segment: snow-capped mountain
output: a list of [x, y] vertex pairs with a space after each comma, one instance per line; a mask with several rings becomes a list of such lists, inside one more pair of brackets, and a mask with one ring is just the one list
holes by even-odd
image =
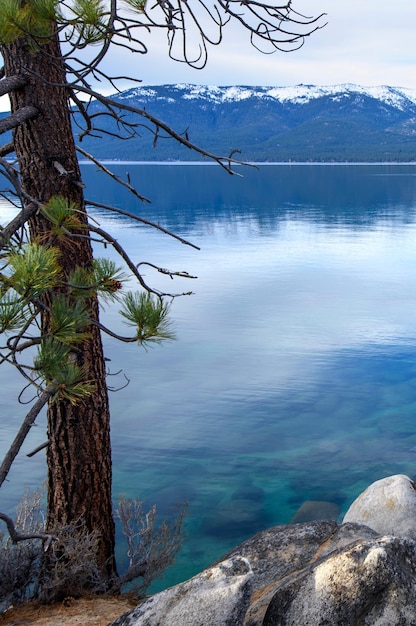
[[[246, 160], [267, 161], [416, 161], [416, 90], [391, 86], [366, 87], [350, 84], [325, 86], [301, 85], [290, 87], [271, 87], [233, 86], [220, 87], [185, 84], [137, 87], [118, 94], [116, 98], [125, 103], [147, 111], [168, 124], [180, 133], [186, 131], [191, 141], [211, 152], [224, 155], [235, 149], [241, 150], [241, 157]], [[152, 145], [153, 136], [144, 130], [141, 137], [117, 144], [114, 139], [105, 138], [88, 145], [99, 156], [109, 158], [144, 160], [194, 160], [202, 157], [170, 140], [159, 139], [155, 149]]]
[[[144, 98], [176, 102], [181, 98], [188, 100], [204, 100], [219, 104], [229, 102], [237, 102], [254, 98], [266, 100], [273, 100], [285, 103], [306, 104], [312, 100], [328, 96], [335, 100], [349, 97], [353, 94], [370, 97], [384, 102], [389, 105], [399, 108], [405, 107], [409, 101], [416, 105], [416, 90], [397, 87], [382, 86], [366, 87], [350, 84], [323, 86], [306, 85], [302, 84], [289, 87], [265, 87], [231, 86], [224, 87], [186, 84], [178, 84], [153, 87], [141, 87], [128, 90], [123, 97], [129, 99], [139, 99]], [[166, 88], [170, 93], [164, 93]]]

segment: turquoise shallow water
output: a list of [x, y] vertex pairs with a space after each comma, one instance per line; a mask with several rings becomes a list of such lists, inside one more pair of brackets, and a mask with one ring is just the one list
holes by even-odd
[[[90, 167], [83, 168], [88, 197], [113, 202], [167, 227], [201, 247], [199, 252], [135, 222], [93, 210], [102, 226], [113, 230], [137, 263], [143, 260], [199, 276], [197, 281], [170, 281], [146, 269], [146, 281], [180, 291], [194, 289], [195, 295], [175, 300], [172, 313], [178, 340], [146, 351], [106, 340], [110, 373], [123, 372], [108, 379], [115, 388], [124, 384], [124, 374], [131, 380], [127, 388], [111, 395], [115, 494], [143, 498], [164, 513], [186, 498], [189, 504], [185, 543], [175, 565], [160, 585], [172, 584], [197, 572], [234, 545], [266, 526], [289, 522], [305, 500], [322, 500], [338, 504], [341, 516], [354, 498], [372, 481], [397, 472], [416, 475], [416, 249], [416, 168], [412, 166], [268, 166], [244, 171], [244, 178], [231, 178], [214, 166], [119, 165], [115, 168], [121, 176], [128, 170], [142, 192], [153, 199], [152, 205], [140, 205], [110, 185]], [[22, 456], [1, 496], [6, 507], [12, 507], [23, 484], [40, 482], [45, 471], [40, 454], [30, 461]], [[9, 393], [2, 408], [6, 417], [1, 434], [2, 443], [11, 437], [18, 416]], [[32, 449], [46, 437], [41, 418], [26, 447]], [[119, 324], [113, 308], [103, 311], [104, 322]], [[10, 374], [0, 373], [11, 392], [18, 384]]]

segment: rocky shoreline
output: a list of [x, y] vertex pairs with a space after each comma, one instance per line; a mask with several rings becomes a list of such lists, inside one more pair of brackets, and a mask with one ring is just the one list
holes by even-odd
[[[390, 626], [415, 626], [416, 620], [416, 483], [406, 475], [396, 475], [374, 482], [354, 501], [341, 523], [331, 519], [306, 521], [275, 527], [261, 532], [238, 546], [213, 565], [191, 579], [145, 599], [140, 605], [112, 622], [109, 626]], [[319, 508], [309, 505], [309, 514], [313, 516]]]

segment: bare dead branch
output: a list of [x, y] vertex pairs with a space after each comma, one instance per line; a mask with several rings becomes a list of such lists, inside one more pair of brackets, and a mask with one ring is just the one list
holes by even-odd
[[56, 390], [56, 385], [50, 384], [34, 404], [26, 416], [16, 436], [4, 458], [4, 459], [0, 467], [0, 486], [2, 485], [6, 478], [13, 462], [17, 455], [26, 437], [35, 421], [37, 416]]
[[41, 203], [35, 199], [30, 197], [22, 190], [17, 169], [3, 157], [0, 157], [0, 164], [3, 168], [1, 173], [8, 179], [14, 190], [15, 195], [19, 198], [21, 209], [17, 216], [3, 228], [0, 228], [0, 249], [4, 248], [10, 240], [19, 230], [23, 228], [28, 219], [40, 208]]
[[175, 557], [183, 541], [182, 527], [187, 511], [187, 503], [176, 507], [173, 516], [170, 520], [166, 518], [157, 526], [157, 513], [156, 506], [152, 506], [146, 513], [143, 507], [143, 502], [135, 499], [131, 500], [120, 497], [116, 514], [121, 523], [121, 527], [127, 543], [127, 555], [129, 559], [129, 567], [126, 573], [114, 581], [114, 590], [120, 590], [123, 584], [133, 581], [139, 577], [144, 579], [132, 587], [139, 593], [143, 593], [152, 581], [157, 578], [166, 567], [174, 562]]
[[48, 447], [49, 443], [49, 441], [47, 441], [38, 446], [32, 451], [31, 452], [26, 454], [26, 456], [30, 458], [37, 454], [39, 452]]
[[16, 544], [21, 541], [36, 539], [40, 539], [46, 542], [44, 546], [44, 550], [46, 551], [51, 543], [55, 538], [53, 535], [45, 533], [33, 533], [23, 534], [19, 533], [16, 529], [13, 521], [10, 517], [5, 514], [0, 512], [0, 519], [5, 522], [11, 539], [13, 544]]
[[[152, 293], [160, 297], [166, 296], [172, 298], [184, 295], [190, 295], [190, 292], [175, 294], [162, 292], [147, 285], [138, 269], [124, 249], [115, 238], [101, 228], [90, 225], [89, 227], [90, 231], [94, 232], [102, 238], [104, 242], [110, 243], [129, 268], [132, 273], [138, 281], [139, 283], [147, 292]], [[183, 273], [183, 277], [192, 277]], [[163, 273], [168, 273], [165, 269]]]
[[4, 248], [8, 243], [10, 239], [17, 231], [23, 227], [31, 215], [35, 213], [38, 207], [36, 205], [32, 205], [22, 209], [17, 216], [2, 229], [0, 229], [0, 249]]
[[93, 163], [102, 171], [112, 178], [117, 182], [128, 189], [132, 194], [140, 200], [150, 203], [151, 201], [147, 198], [138, 193], [138, 191], [128, 182], [124, 181], [118, 176], [112, 172], [107, 168], [102, 163], [80, 147], [76, 147], [77, 151], [88, 159]]
[[149, 226], [158, 230], [170, 236], [179, 241], [183, 244], [192, 247], [197, 250], [200, 250], [200, 248], [194, 244], [188, 241], [166, 229], [160, 225], [138, 216], [130, 212], [105, 204], [89, 200], [86, 200], [86, 204], [88, 205], [97, 207], [129, 217], [139, 222]]
[[[186, 137], [175, 131], [167, 124], [152, 115], [147, 111], [115, 100], [104, 96], [95, 91], [85, 87], [81, 87], [77, 86], [77, 90], [89, 95], [94, 98], [102, 104], [114, 115], [114, 108], [122, 111], [126, 111], [142, 117], [149, 121], [157, 130], [162, 129], [167, 135], [186, 147], [210, 160], [215, 162], [232, 175], [239, 175], [232, 168], [233, 165], [251, 165], [242, 161], [234, 159], [232, 155], [224, 156], [219, 156], [209, 152], [197, 145], [193, 143]], [[128, 122], [124, 122], [124, 126], [128, 126]]]
[[[68, 89], [71, 94], [75, 91], [83, 93], [101, 103], [107, 111], [89, 116], [90, 122], [95, 116], [105, 114], [114, 118], [117, 124], [127, 130], [130, 138], [137, 134], [134, 129], [139, 125], [134, 122], [128, 122], [116, 111], [126, 111], [132, 113], [145, 119], [150, 123], [155, 130], [153, 131], [157, 139], [162, 129], [166, 134], [166, 136], [174, 139], [180, 144], [208, 159], [218, 164], [230, 174], [240, 176], [232, 167], [236, 165], [242, 165], [250, 167], [254, 167], [256, 165], [235, 159], [234, 155], [240, 151], [232, 150], [229, 155], [225, 156], [216, 155], [202, 148], [189, 140], [187, 133], [183, 134], [177, 132], [166, 123], [152, 115], [148, 111], [118, 101], [110, 97], [106, 97], [87, 86], [84, 81], [82, 85], [77, 82], [67, 85], [59, 85], [45, 81], [48, 84], [62, 87]], [[121, 134], [114, 133], [101, 129], [100, 132], [122, 138]], [[90, 134], [97, 129], [91, 125], [85, 134]], [[87, 113], [86, 109], [83, 110], [83, 117]], [[151, 132], [150, 127], [144, 126]]]

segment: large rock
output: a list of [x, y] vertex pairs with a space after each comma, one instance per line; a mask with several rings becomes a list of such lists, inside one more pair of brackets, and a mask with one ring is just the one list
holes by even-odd
[[249, 604], [252, 590], [251, 584], [252, 572], [247, 559], [237, 557], [233, 559], [226, 560], [183, 583], [152, 596], [130, 612], [117, 619], [109, 626], [241, 626]]
[[[335, 521], [315, 521], [302, 524], [286, 525], [275, 527], [259, 533], [227, 554], [225, 558], [243, 557], [250, 563], [253, 573], [252, 587], [254, 592], [244, 621], [244, 626], [261, 626], [269, 605], [276, 592], [289, 576], [297, 572], [304, 572], [324, 560], [331, 554], [341, 552], [353, 544], [377, 538], [377, 533], [366, 527], [353, 524], [338, 525]], [[298, 626], [302, 626], [309, 622], [299, 622]]]
[[282, 581], [268, 606], [264, 620], [256, 624], [264, 626], [354, 626], [359, 625], [376, 626], [413, 626], [416, 622], [416, 581], [415, 577], [416, 541], [391, 537], [383, 537], [367, 542], [360, 542], [356, 545], [331, 555], [314, 566], [298, 573], [294, 573], [288, 580]]
[[390, 534], [395, 536], [416, 538], [416, 483], [406, 475], [395, 475], [377, 481], [368, 487], [352, 504], [346, 514], [343, 521], [364, 524], [381, 534], [386, 535]]
[[261, 625], [268, 606], [283, 579], [295, 571], [301, 571], [334, 551], [340, 550], [358, 540], [363, 541], [377, 537], [377, 533], [365, 527], [349, 524], [341, 526], [331, 521], [319, 521], [303, 524], [278, 526], [259, 533], [233, 550], [207, 570], [185, 582], [152, 596], [137, 607], [114, 622], [109, 626], [226, 626]]

